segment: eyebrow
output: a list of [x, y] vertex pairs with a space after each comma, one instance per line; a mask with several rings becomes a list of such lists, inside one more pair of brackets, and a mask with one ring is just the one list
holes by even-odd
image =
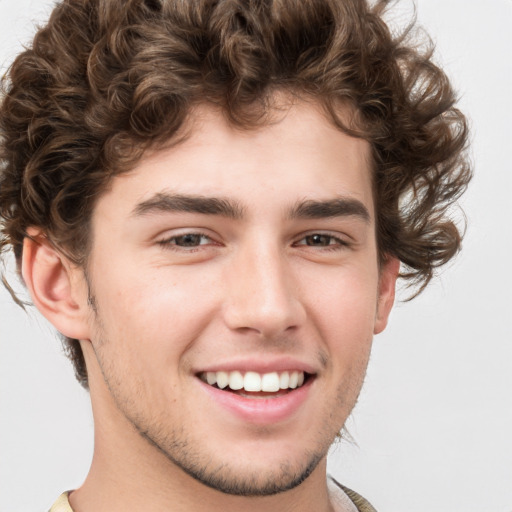
[[133, 216], [143, 216], [163, 212], [181, 212], [223, 216], [236, 220], [242, 219], [244, 213], [244, 209], [238, 202], [221, 198], [177, 194], [161, 193], [157, 193], [153, 197], [138, 204], [132, 212]]
[[[143, 216], [164, 212], [181, 212], [223, 216], [237, 221], [244, 217], [245, 209], [240, 203], [231, 199], [212, 197], [165, 193], [157, 193], [149, 199], [138, 204], [132, 212], [133, 216]], [[288, 214], [289, 219], [315, 219], [354, 216], [369, 224], [371, 218], [368, 209], [357, 199], [343, 197], [328, 200], [308, 200], [300, 201], [292, 207]]]
[[349, 216], [358, 217], [366, 223], [370, 223], [371, 217], [369, 211], [361, 201], [351, 198], [345, 197], [341, 197], [330, 200], [307, 200], [299, 202], [291, 209], [289, 216], [293, 219], [315, 219], [341, 217]]

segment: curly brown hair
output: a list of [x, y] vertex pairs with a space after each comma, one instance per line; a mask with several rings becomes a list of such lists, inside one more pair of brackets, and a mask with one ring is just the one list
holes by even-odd
[[[445, 73], [432, 62], [433, 45], [415, 45], [412, 24], [399, 34], [393, 34], [382, 18], [390, 1], [381, 0], [372, 5], [363, 0], [64, 0], [55, 7], [47, 24], [37, 32], [32, 45], [17, 57], [3, 81], [3, 100], [0, 111], [0, 253], [12, 248], [19, 264], [28, 227], [37, 226], [76, 264], [85, 265], [90, 243], [88, 226], [94, 204], [114, 175], [129, 170], [149, 147], [157, 148], [172, 140], [194, 105], [210, 101], [222, 107], [232, 123], [248, 129], [264, 124], [276, 91], [287, 91], [317, 100], [340, 130], [368, 140], [373, 150], [378, 244], [381, 259], [395, 255], [403, 264], [402, 276], [422, 290], [432, 277], [435, 269], [450, 260], [460, 248], [461, 234], [447, 212], [469, 183], [471, 172], [466, 156], [467, 122], [455, 105], [455, 97]], [[79, 381], [87, 387], [87, 372], [78, 340], [65, 339]], [[339, 102], [351, 105], [357, 113], [357, 126], [346, 126], [339, 116]]]

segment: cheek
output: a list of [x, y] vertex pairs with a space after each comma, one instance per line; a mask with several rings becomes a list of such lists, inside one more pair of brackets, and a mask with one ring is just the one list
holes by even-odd
[[170, 354], [182, 350], [199, 334], [211, 317], [215, 308], [216, 298], [204, 279], [195, 278], [186, 272], [172, 272], [168, 269], [143, 273], [139, 271], [127, 272], [120, 266], [117, 270], [103, 271], [103, 275], [108, 276], [94, 287], [95, 299], [97, 304], [99, 324], [104, 337], [112, 342], [122, 343], [125, 349], [140, 353], [144, 357], [159, 350], [164, 357], [164, 351]]
[[304, 291], [304, 295], [307, 299], [310, 317], [324, 330], [331, 333], [337, 333], [341, 336], [351, 339], [359, 340], [367, 338], [371, 339], [377, 311], [378, 279], [377, 269], [373, 270], [371, 266], [364, 266], [359, 269], [353, 268], [337, 268], [322, 276], [311, 276], [310, 283]]
[[[110, 388], [121, 403], [133, 403], [132, 394], [146, 397], [140, 407], [150, 407], [155, 413], [166, 410], [170, 403], [175, 403], [180, 396], [175, 390], [180, 378], [186, 375], [188, 369], [186, 360], [183, 356], [203, 329], [207, 318], [206, 294], [197, 297], [190, 282], [179, 282], [170, 278], [157, 280], [148, 275], [110, 272], [94, 290], [97, 303], [97, 315], [94, 320], [96, 336], [94, 340], [99, 358]], [[134, 414], [138, 408], [131, 408]]]
[[371, 348], [376, 315], [377, 301], [377, 272], [356, 272], [339, 270], [321, 287], [312, 287], [309, 292], [309, 296], [315, 299], [309, 303], [309, 316], [326, 352], [332, 372], [340, 377], [340, 396], [345, 398], [357, 396], [365, 374]]

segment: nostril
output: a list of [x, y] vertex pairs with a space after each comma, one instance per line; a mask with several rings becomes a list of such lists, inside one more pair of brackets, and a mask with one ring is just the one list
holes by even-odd
[[252, 306], [249, 305], [245, 306], [239, 303], [233, 304], [226, 308], [224, 317], [227, 325], [231, 330], [235, 330], [239, 333], [244, 334], [256, 333], [269, 339], [278, 337], [282, 333], [289, 333], [299, 328], [304, 321], [305, 315], [303, 308], [299, 303], [292, 304], [293, 299], [290, 299], [290, 303], [278, 305], [272, 308], [259, 304]]

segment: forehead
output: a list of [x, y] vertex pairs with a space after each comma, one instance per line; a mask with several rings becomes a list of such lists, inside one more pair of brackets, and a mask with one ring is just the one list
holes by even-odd
[[[146, 154], [130, 172], [114, 178], [109, 190], [99, 202], [97, 209], [100, 213], [116, 206], [124, 209], [125, 215], [156, 193], [162, 192], [231, 198], [248, 210], [265, 210], [271, 206], [291, 206], [298, 201], [331, 199], [337, 196], [347, 196], [361, 201], [373, 216], [373, 203], [370, 146], [366, 141], [348, 136], [336, 127], [326, 116], [319, 105], [311, 102], [299, 101], [274, 109], [264, 125], [249, 129], [234, 126], [219, 108], [202, 104], [193, 110], [180, 134], [179, 143]], [[353, 114], [347, 109], [347, 117]]]

